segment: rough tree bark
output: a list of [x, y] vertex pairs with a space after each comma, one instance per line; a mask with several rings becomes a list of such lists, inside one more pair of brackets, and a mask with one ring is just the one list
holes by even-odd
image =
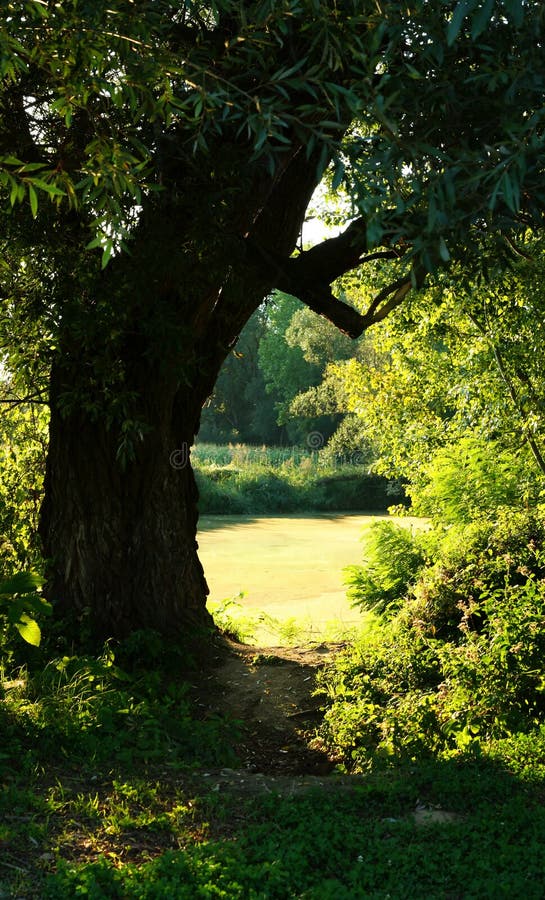
[[123, 461], [119, 455], [119, 432], [100, 417], [78, 410], [64, 415], [58, 401], [66, 387], [57, 366], [52, 372], [50, 442], [41, 528], [45, 553], [50, 561], [49, 595], [54, 602], [57, 616], [79, 619], [88, 615], [90, 630], [98, 638], [123, 637], [139, 628], [152, 628], [166, 635], [175, 635], [182, 627], [212, 624], [204, 606], [207, 590], [203, 570], [196, 553], [197, 491], [188, 455], [199, 418], [199, 384], [176, 391], [171, 384], [150, 378], [143, 398], [148, 411], [145, 433], [132, 450], [133, 457]]

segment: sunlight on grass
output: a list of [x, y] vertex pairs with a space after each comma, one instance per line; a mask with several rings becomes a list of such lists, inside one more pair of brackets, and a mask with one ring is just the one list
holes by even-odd
[[358, 614], [358, 623], [348, 624], [335, 617], [318, 625], [309, 616], [303, 619], [292, 616], [285, 618], [277, 618], [265, 612], [243, 606], [237, 598], [218, 602], [210, 601], [208, 607], [218, 627], [240, 642], [257, 646], [272, 645], [290, 647], [325, 641], [338, 642], [355, 638], [357, 634], [365, 625], [367, 613]]

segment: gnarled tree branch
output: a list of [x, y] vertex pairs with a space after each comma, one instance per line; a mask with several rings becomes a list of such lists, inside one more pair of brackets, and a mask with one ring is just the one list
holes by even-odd
[[360, 218], [351, 223], [346, 230], [336, 237], [328, 239], [295, 257], [285, 260], [278, 259], [255, 243], [251, 247], [258, 254], [260, 261], [270, 267], [275, 287], [298, 298], [316, 313], [322, 315], [350, 337], [357, 338], [371, 325], [384, 319], [396, 306], [400, 305], [413, 285], [414, 279], [409, 273], [385, 288], [374, 298], [366, 313], [362, 314], [333, 295], [331, 285], [337, 278], [367, 262], [379, 259], [399, 259], [404, 251], [396, 248], [380, 250], [367, 254], [366, 222]]

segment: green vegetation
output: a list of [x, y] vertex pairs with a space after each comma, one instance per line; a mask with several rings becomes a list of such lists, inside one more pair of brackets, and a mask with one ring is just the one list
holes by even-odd
[[331, 462], [317, 453], [301, 448], [258, 448], [239, 446], [230, 448], [198, 444], [192, 454], [199, 493], [199, 507], [202, 514], [265, 514], [301, 511], [361, 510], [384, 511], [394, 502], [403, 500], [403, 489], [399, 483], [374, 474], [369, 474], [363, 466]]
[[[328, 898], [433, 896], [439, 898], [462, 892], [467, 896], [542, 896], [544, 812], [542, 753], [545, 737], [497, 741], [493, 755], [412, 762], [386, 775], [375, 774], [355, 782], [350, 793], [333, 788], [276, 796], [275, 792], [260, 797], [222, 790], [214, 768], [205, 768], [206, 778], [187, 765], [195, 758], [207, 766], [230, 764], [234, 733], [221, 720], [192, 718], [177, 676], [174, 683], [155, 660], [152, 670], [120, 671], [110, 648], [96, 661], [72, 660], [69, 669], [41, 682], [39, 700], [31, 677], [8, 689], [3, 706], [0, 809], [2, 820], [0, 891], [7, 896], [59, 900], [85, 895], [102, 900], [129, 898], [244, 897], [261, 898]], [[149, 635], [139, 649], [150, 649]]]
[[425, 563], [424, 541], [413, 535], [406, 528], [388, 521], [379, 521], [371, 524], [362, 535], [366, 557], [364, 566], [350, 566], [346, 568], [346, 583], [348, 587], [347, 597], [355, 604], [381, 612], [387, 611], [392, 604], [399, 603], [411, 582]]
[[297, 395], [319, 384], [329, 363], [348, 358], [352, 351], [352, 342], [329, 322], [314, 315], [293, 297], [276, 291], [252, 316], [243, 330], [236, 347], [224, 363], [213, 392], [203, 411], [198, 440], [226, 443], [231, 441], [270, 444], [301, 444], [308, 447], [308, 435], [320, 436], [314, 449], [320, 447], [331, 437], [342, 418], [340, 414], [314, 413], [309, 408], [296, 415], [292, 404]]
[[[190, 898], [194, 897], [277, 898], [295, 897], [322, 900], [364, 898], [446, 897], [462, 890], [466, 896], [526, 896], [537, 899], [542, 895], [543, 881], [541, 836], [545, 823], [541, 806], [529, 797], [529, 789], [494, 768], [462, 766], [442, 771], [432, 768], [383, 786], [369, 785], [344, 798], [313, 797], [269, 800], [245, 805], [245, 823], [227, 839], [210, 841], [166, 854], [141, 866], [129, 865], [116, 869], [104, 860], [82, 869], [68, 864], [48, 884], [44, 897], [60, 900], [82, 893], [98, 898]], [[423, 788], [429, 796], [458, 801], [463, 814], [453, 823], [416, 826], [409, 813]], [[235, 809], [226, 801], [221, 813], [229, 818]], [[464, 802], [458, 781], [471, 798], [470, 804]], [[493, 813], [502, 817], [493, 823]]]
[[39, 510], [42, 497], [47, 443], [47, 427], [48, 417], [46, 408], [34, 404], [18, 402], [12, 385], [1, 379], [0, 388], [0, 577], [12, 575], [20, 569], [41, 568], [42, 562], [37, 532]]
[[[414, 759], [385, 775], [377, 773], [354, 783], [349, 793], [333, 786], [280, 796], [219, 789], [218, 767], [233, 765], [237, 726], [206, 710], [197, 715], [184, 676], [186, 657], [171, 647], [168, 655], [158, 634], [136, 636], [127, 646], [107, 646], [99, 658], [56, 658], [47, 667], [22, 670], [17, 681], [5, 685], [1, 709], [0, 753], [2, 837], [0, 889], [6, 896], [63, 900], [82, 895], [96, 898], [225, 897], [283, 898], [387, 897], [426, 896], [444, 897], [462, 890], [469, 896], [498, 895], [498, 884], [506, 896], [542, 895], [544, 814], [542, 732], [495, 741], [492, 752], [478, 755], [461, 752], [436, 759]], [[252, 777], [242, 773], [236, 784]]]
[[[486, 454], [486, 470], [474, 448], [454, 477], [451, 457], [439, 450], [434, 477], [422, 493], [435, 512], [433, 529], [413, 536], [389, 525], [374, 527], [365, 565], [350, 570], [354, 600], [376, 610], [375, 623], [325, 673], [322, 689], [330, 700], [322, 738], [337, 751], [349, 770], [429, 755], [444, 759], [458, 752], [487, 755], [494, 752], [495, 742], [523, 735], [525, 747], [532, 733], [539, 747], [545, 708], [543, 701], [545, 634], [545, 508], [540, 502], [529, 508], [513, 505], [517, 495], [503, 453]], [[493, 495], [498, 498], [492, 510], [490, 499]], [[460, 501], [471, 494], [471, 504]], [[470, 490], [475, 482], [482, 490]], [[541, 479], [536, 474], [534, 491]]]

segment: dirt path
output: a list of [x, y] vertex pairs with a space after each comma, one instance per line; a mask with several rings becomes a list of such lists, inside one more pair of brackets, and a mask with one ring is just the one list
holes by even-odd
[[204, 714], [217, 714], [237, 720], [240, 724], [242, 737], [236, 749], [241, 768], [211, 771], [205, 774], [219, 786], [226, 785], [248, 792], [270, 790], [294, 792], [332, 780], [338, 784], [338, 777], [328, 778], [336, 763], [312, 742], [323, 715], [319, 698], [313, 696], [317, 674], [329, 655], [342, 649], [343, 644], [324, 644], [308, 647], [283, 648], [279, 647], [255, 648], [229, 641], [220, 662], [195, 689], [195, 698]]

